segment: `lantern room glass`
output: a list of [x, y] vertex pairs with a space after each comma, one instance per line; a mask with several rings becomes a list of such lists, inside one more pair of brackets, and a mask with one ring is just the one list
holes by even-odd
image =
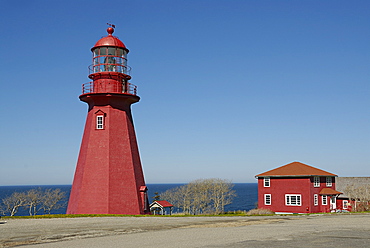
[[127, 51], [121, 48], [113, 47], [98, 47], [93, 50], [93, 73], [110, 71], [114, 72], [118, 72], [122, 73], [127, 74]]

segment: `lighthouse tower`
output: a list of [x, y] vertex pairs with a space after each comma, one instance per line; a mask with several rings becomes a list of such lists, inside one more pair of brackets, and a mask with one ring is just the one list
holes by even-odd
[[137, 102], [141, 99], [136, 95], [136, 86], [130, 83], [130, 69], [127, 65], [127, 55], [129, 51], [121, 40], [112, 35], [114, 31], [114, 27], [109, 27], [107, 36], [100, 39], [91, 50], [93, 54], [93, 64], [89, 67], [90, 71], [89, 78], [93, 81], [83, 85], [83, 91], [80, 100], [88, 104], [88, 112], [75, 174], [67, 210], [67, 214], [145, 214], [149, 213], [147, 194], [135, 133], [130, 105]]

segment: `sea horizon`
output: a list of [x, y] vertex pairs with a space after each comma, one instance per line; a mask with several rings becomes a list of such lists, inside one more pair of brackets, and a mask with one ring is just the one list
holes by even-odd
[[[257, 183], [233, 183], [233, 190], [235, 190], [237, 196], [236, 196], [231, 204], [225, 206], [225, 211], [247, 211], [252, 209], [256, 207], [258, 190], [257, 192]], [[10, 195], [14, 192], [25, 192], [31, 189], [37, 188], [46, 189], [55, 189], [59, 188], [66, 193], [66, 197], [63, 202], [66, 205], [62, 208], [54, 210], [50, 213], [55, 214], [65, 214], [70, 191], [72, 186], [71, 184], [63, 184], [59, 185], [12, 185], [0, 186], [0, 204], [3, 199]], [[188, 183], [170, 183], [158, 184], [160, 183], [151, 184], [147, 183], [146, 185], [148, 188], [148, 198], [150, 203], [154, 201], [154, 197], [157, 192], [160, 194], [166, 191], [166, 190], [174, 188], [187, 184]], [[20, 208], [18, 212], [15, 216], [23, 216], [28, 215], [28, 209]]]

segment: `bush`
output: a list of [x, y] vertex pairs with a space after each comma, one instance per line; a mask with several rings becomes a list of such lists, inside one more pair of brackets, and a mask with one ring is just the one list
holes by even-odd
[[243, 210], [235, 210], [233, 211], [229, 211], [224, 213], [224, 214], [233, 215], [245, 215], [247, 211]]
[[272, 211], [267, 209], [260, 209], [256, 208], [258, 209], [253, 209], [247, 212], [246, 215], [271, 215], [276, 214]]

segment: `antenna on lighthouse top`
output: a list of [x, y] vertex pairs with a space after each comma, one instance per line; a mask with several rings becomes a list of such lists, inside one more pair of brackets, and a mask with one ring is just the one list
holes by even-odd
[[115, 28], [115, 25], [110, 23], [107, 23], [108, 26]]

